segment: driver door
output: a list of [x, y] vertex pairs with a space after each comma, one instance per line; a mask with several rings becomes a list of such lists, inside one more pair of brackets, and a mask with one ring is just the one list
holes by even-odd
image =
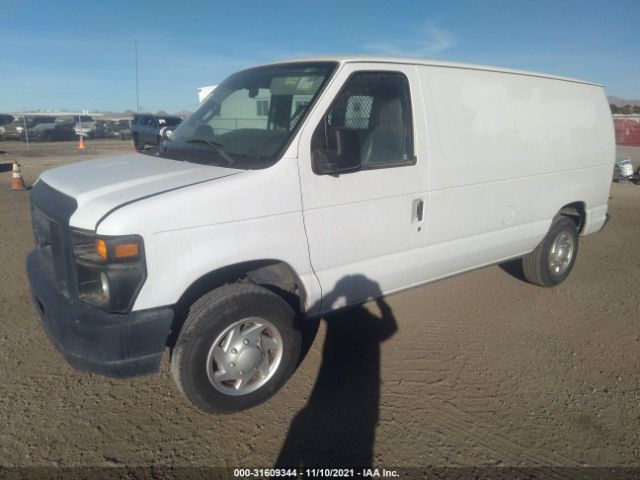
[[[331, 308], [365, 301], [374, 296], [406, 288], [422, 281], [424, 274], [425, 218], [428, 211], [427, 162], [425, 136], [416, 132], [426, 132], [422, 98], [415, 68], [408, 65], [350, 63], [342, 67], [312, 112], [301, 135], [298, 154], [304, 219], [309, 246], [311, 263], [321, 285], [323, 300], [316, 310], [325, 311]], [[315, 174], [312, 163], [313, 151], [319, 149], [332, 150], [331, 139], [337, 130], [350, 130], [349, 136], [359, 138], [355, 161], [359, 168], [334, 174]]]

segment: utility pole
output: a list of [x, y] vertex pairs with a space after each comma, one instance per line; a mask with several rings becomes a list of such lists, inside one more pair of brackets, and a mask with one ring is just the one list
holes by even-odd
[[135, 70], [136, 92], [136, 112], [140, 112], [139, 105], [139, 91], [138, 70], [138, 55], [137, 40], [134, 40], [135, 62]]
[[26, 115], [23, 115], [22, 117], [25, 135], [26, 141], [27, 149], [30, 149], [30, 144], [29, 139], [28, 130], [26, 122]]

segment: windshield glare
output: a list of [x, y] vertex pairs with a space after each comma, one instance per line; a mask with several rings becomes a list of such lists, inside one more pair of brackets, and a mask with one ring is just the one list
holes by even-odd
[[208, 99], [173, 132], [170, 140], [164, 143], [161, 156], [200, 163], [229, 166], [236, 168], [265, 168], [273, 164], [278, 158], [320, 90], [335, 68], [335, 63], [315, 62], [311, 63], [296, 63], [259, 67], [234, 74], [219, 85]]

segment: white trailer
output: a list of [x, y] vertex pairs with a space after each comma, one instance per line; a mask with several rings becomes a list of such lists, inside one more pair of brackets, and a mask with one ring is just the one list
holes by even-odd
[[198, 102], [201, 103], [214, 91], [217, 85], [212, 85], [210, 86], [197, 87]]

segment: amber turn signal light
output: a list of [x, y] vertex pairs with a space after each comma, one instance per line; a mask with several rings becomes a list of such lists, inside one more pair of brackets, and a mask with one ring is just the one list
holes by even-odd
[[106, 242], [102, 239], [97, 239], [95, 244], [96, 248], [96, 251], [101, 259], [106, 262], [108, 256]]
[[115, 245], [114, 255], [116, 259], [122, 259], [131, 258], [139, 256], [140, 252], [140, 248], [139, 244], [135, 243], [124, 243]]

